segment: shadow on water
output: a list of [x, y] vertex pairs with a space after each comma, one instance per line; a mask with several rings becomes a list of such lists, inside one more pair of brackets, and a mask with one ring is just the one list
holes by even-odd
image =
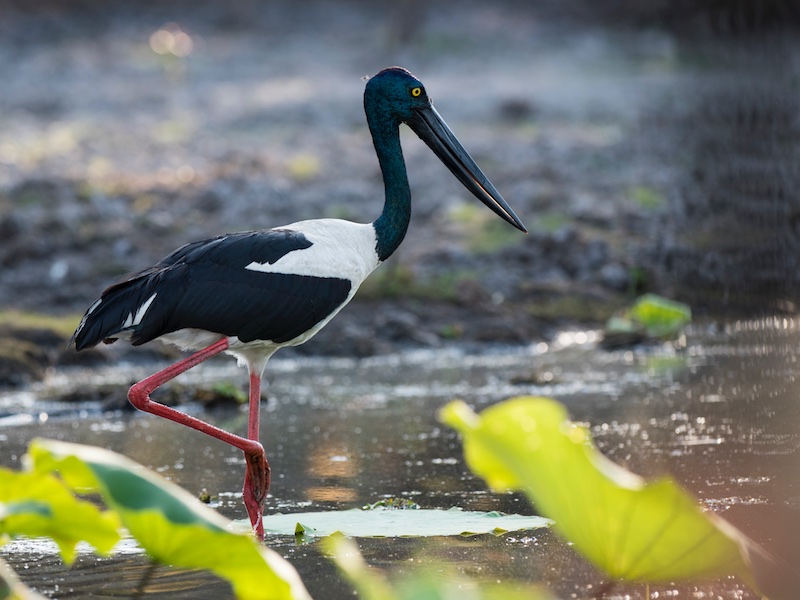
[[[494, 494], [464, 468], [458, 436], [435, 420], [436, 409], [456, 396], [481, 409], [510, 395], [529, 394], [552, 396], [566, 404], [574, 420], [589, 422], [599, 448], [617, 462], [643, 475], [671, 473], [710, 509], [731, 517], [759, 542], [779, 548], [790, 524], [775, 528], [769, 516], [800, 508], [800, 408], [797, 401], [800, 320], [774, 318], [692, 326], [681, 349], [670, 345], [607, 352], [598, 348], [593, 332], [564, 333], [551, 343], [475, 356], [454, 351], [412, 353], [364, 360], [274, 359], [268, 374], [268, 396], [261, 425], [275, 480], [266, 511], [292, 512], [347, 509], [391, 496], [408, 497], [425, 507], [535, 512], [519, 494]], [[69, 405], [45, 401], [50, 389], [86, 381], [88, 373], [76, 370], [59, 374], [30, 394], [43, 396], [35, 415], [18, 393], [0, 397], [3, 464], [15, 465], [31, 437], [43, 436], [109, 447], [149, 466], [196, 494], [205, 488], [214, 496], [214, 507], [230, 518], [244, 518], [240, 495], [243, 462], [237, 452], [213, 440], [152, 417], [131, 412], [103, 413], [97, 404]], [[368, 562], [403, 576], [416, 568], [444, 568], [485, 581], [545, 582], [563, 597], [586, 597], [601, 578], [548, 530], [494, 537], [358, 540]], [[84, 553], [72, 569], [64, 568], [54, 551], [26, 542], [15, 542], [1, 552], [28, 583], [54, 597], [132, 597], [151, 569], [145, 557], [128, 549], [103, 560]], [[267, 542], [294, 563], [314, 597], [346, 597], [351, 593], [313, 543], [296, 547], [293, 540], [273, 539]], [[224, 597], [227, 585], [206, 574], [157, 567], [145, 585], [146, 597]], [[662, 586], [657, 589], [690, 591], [698, 598], [724, 597], [756, 598], [738, 581], [725, 580], [694, 586]], [[244, 374], [228, 363], [219, 361], [182, 376], [186, 382], [228, 379], [238, 382]], [[203, 412], [203, 418], [239, 432], [246, 427], [245, 414], [233, 408]], [[138, 369], [118, 367], [95, 373], [93, 383], [120, 380], [119, 394], [124, 394], [125, 383], [141, 374]], [[632, 598], [644, 598], [642, 587], [626, 586], [620, 591]]]

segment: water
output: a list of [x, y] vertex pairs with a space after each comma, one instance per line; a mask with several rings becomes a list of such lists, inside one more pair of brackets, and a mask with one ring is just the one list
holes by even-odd
[[[797, 400], [800, 321], [770, 317], [762, 320], [694, 325], [681, 343], [612, 351], [600, 350], [594, 332], [566, 332], [551, 343], [474, 355], [454, 350], [416, 352], [364, 360], [274, 359], [268, 370], [262, 432], [274, 476], [266, 511], [291, 512], [346, 509], [393, 496], [406, 497], [425, 507], [531, 513], [532, 509], [520, 494], [494, 494], [464, 468], [458, 436], [435, 420], [436, 410], [454, 397], [462, 398], [479, 410], [511, 395], [549, 395], [566, 404], [574, 420], [588, 423], [601, 450], [617, 462], [644, 476], [671, 473], [708, 508], [726, 515], [762, 543], [780, 548], [780, 537], [796, 527], [800, 498], [800, 405]], [[244, 464], [237, 450], [169, 422], [131, 411], [102, 412], [98, 403], [65, 404], [46, 399], [75, 385], [108, 386], [118, 382], [121, 396], [129, 382], [148, 373], [147, 369], [123, 365], [103, 370], [58, 372], [41, 388], [0, 396], [0, 440], [3, 444], [2, 465], [16, 466], [30, 438], [42, 436], [108, 447], [141, 462], [194, 493], [207, 489], [215, 498], [213, 505], [228, 518], [245, 518], [240, 494]], [[463, 575], [486, 582], [543, 582], [563, 598], [587, 597], [603, 579], [548, 530], [496, 537], [358, 540], [367, 561], [402, 578], [419, 568]], [[52, 548], [21, 540], [1, 551], [28, 584], [51, 597], [133, 597], [141, 586], [147, 597], [221, 598], [230, 594], [226, 584], [207, 574], [159, 567], [153, 570], [143, 555], [126, 549], [105, 560], [83, 553], [72, 570], [63, 566]], [[352, 593], [314, 543], [297, 547], [291, 539], [272, 539], [267, 543], [294, 563], [314, 598], [350, 597]], [[679, 598], [757, 598], [743, 584], [730, 578], [691, 586], [651, 586], [650, 592]], [[230, 361], [213, 362], [181, 377], [181, 383], [245, 382], [245, 374]], [[246, 412], [230, 408], [206, 411], [190, 405], [186, 409], [219, 426], [241, 432], [246, 428]], [[626, 585], [615, 588], [607, 598], [646, 598], [645, 586]]]

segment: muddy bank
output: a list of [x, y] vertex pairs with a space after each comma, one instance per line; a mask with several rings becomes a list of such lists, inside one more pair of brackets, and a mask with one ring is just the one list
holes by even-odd
[[[506, 226], [473, 200], [413, 136], [403, 136], [414, 197], [413, 221], [405, 244], [326, 330], [298, 352], [359, 355], [457, 343], [528, 343], [568, 323], [598, 324], [641, 291], [654, 291], [691, 302], [696, 311], [790, 311], [800, 272], [796, 264], [796, 102], [796, 43], [788, 37], [709, 27], [680, 28], [654, 19], [614, 24], [608, 14], [578, 19], [513, 3], [423, 8], [412, 2], [405, 13], [368, 5], [249, 3], [227, 12], [209, 4], [188, 12], [179, 2], [133, 10], [124, 3], [111, 10], [88, 3], [34, 10], [4, 6], [4, 34], [0, 41], [0, 263], [0, 307], [59, 316], [72, 325], [108, 283], [155, 262], [180, 244], [224, 232], [280, 225], [304, 218], [337, 217], [369, 222], [381, 211], [382, 183], [361, 109], [362, 77], [391, 64], [404, 64], [424, 80], [441, 113], [532, 232], [526, 237]], [[76, 359], [63, 351], [63, 330], [56, 344], [3, 351], [12, 373], [28, 364], [33, 378], [47, 365]]]

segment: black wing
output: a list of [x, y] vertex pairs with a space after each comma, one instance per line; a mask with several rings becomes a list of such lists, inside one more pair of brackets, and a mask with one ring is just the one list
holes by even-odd
[[[221, 236], [183, 246], [155, 265], [106, 290], [86, 315], [72, 338], [78, 350], [93, 346], [102, 341], [110, 341], [123, 332], [129, 333], [133, 345], [140, 345], [165, 334], [187, 328], [196, 328], [236, 337], [245, 342], [261, 339], [281, 343], [291, 340], [315, 326], [345, 302], [351, 290], [351, 282], [346, 279], [252, 271], [244, 268], [252, 262], [273, 263], [288, 253], [311, 247], [312, 243], [300, 232], [285, 230], [270, 230]], [[155, 293], [155, 298], [137, 323], [137, 313]]]

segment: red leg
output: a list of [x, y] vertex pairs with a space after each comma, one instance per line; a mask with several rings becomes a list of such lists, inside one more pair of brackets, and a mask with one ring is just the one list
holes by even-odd
[[248, 432], [248, 438], [252, 440], [259, 440], [260, 436], [259, 432], [260, 420], [261, 380], [261, 374], [251, 370], [250, 375], [249, 413]]
[[[261, 512], [269, 488], [270, 472], [263, 447], [257, 440], [258, 429], [257, 418], [258, 406], [256, 406], [256, 425], [250, 422], [248, 426], [248, 436], [255, 430], [256, 437], [247, 439], [231, 433], [150, 399], [150, 394], [160, 386], [200, 363], [228, 348], [228, 340], [224, 338], [210, 346], [133, 385], [128, 392], [129, 402], [138, 409], [170, 420], [197, 430], [234, 446], [244, 452], [246, 465], [246, 489], [249, 480], [249, 492], [244, 498], [252, 526], [263, 533], [261, 522]], [[253, 413], [252, 400], [253, 392], [251, 388], [251, 422]], [[258, 392], [260, 399], [260, 388]]]
[[[245, 459], [248, 464], [243, 489], [243, 499], [251, 519], [251, 523], [258, 538], [263, 540], [263, 524], [262, 519], [263, 509], [270, 486], [270, 469], [265, 454], [249, 456], [245, 452]], [[261, 374], [251, 369], [250, 377], [248, 436], [250, 440], [259, 440], [261, 388]]]

